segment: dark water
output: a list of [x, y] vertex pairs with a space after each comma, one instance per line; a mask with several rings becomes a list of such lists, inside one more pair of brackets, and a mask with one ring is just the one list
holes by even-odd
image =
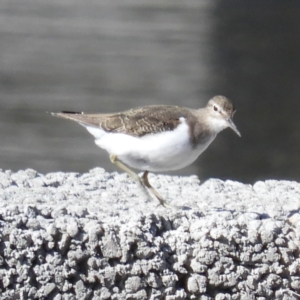
[[235, 122], [242, 134], [241, 140], [230, 129], [222, 132], [204, 154], [192, 166], [172, 174], [198, 174], [202, 180], [212, 177], [250, 182], [260, 179], [274, 178], [300, 180], [300, 138], [299, 132], [300, 90], [300, 1], [186, 1], [182, 2], [162, 1], [79, 1], [11, 0], [0, 2], [0, 168], [16, 170], [32, 167], [40, 172], [65, 171], [84, 172], [96, 166], [105, 167], [108, 171], [117, 170], [110, 164], [107, 154], [95, 145], [91, 136], [75, 123], [53, 118], [45, 111], [74, 110], [92, 112], [111, 112], [148, 104], [173, 104], [197, 108], [205, 105], [208, 99], [216, 94], [222, 94], [230, 98], [237, 108]]

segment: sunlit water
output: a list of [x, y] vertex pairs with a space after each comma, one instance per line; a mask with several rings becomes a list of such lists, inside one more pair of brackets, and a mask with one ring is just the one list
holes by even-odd
[[72, 2], [34, 0], [20, 5], [20, 1], [13, 0], [0, 3], [0, 127], [0, 168], [15, 170], [33, 168], [41, 172], [69, 171], [84, 172], [99, 165], [109, 171], [117, 170], [110, 163], [107, 154], [95, 145], [92, 137], [75, 123], [54, 118], [45, 111], [71, 110], [93, 112], [111, 112], [149, 104], [172, 104], [196, 108], [204, 106], [209, 98], [217, 94], [223, 94], [233, 101], [237, 109], [235, 122], [242, 134], [241, 140], [229, 129], [221, 133], [204, 154], [191, 166], [183, 170], [170, 173], [176, 175], [198, 174], [201, 180], [212, 177], [252, 182], [258, 179], [278, 178], [300, 180], [299, 164], [300, 156], [299, 118], [300, 102], [300, 39], [299, 4], [279, 1], [269, 6], [250, 1], [243, 1], [238, 4], [234, 1], [189, 1], [174, 3], [167, 1], [125, 1], [101, 2], [92, 0]]

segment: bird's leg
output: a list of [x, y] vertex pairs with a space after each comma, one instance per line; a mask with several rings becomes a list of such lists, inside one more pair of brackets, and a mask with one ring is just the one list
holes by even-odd
[[110, 155], [110, 159], [113, 164], [114, 164], [122, 170], [128, 174], [136, 181], [141, 185], [144, 186], [143, 183], [138, 175], [128, 167], [118, 160], [117, 156], [115, 155]]
[[167, 207], [172, 207], [172, 206], [168, 204], [158, 192], [153, 188], [149, 182], [148, 177], [148, 171], [145, 171], [141, 179], [143, 183], [154, 195], [159, 201], [162, 206]]
[[141, 188], [141, 189], [144, 193], [147, 199], [150, 199], [150, 197], [149, 193], [143, 183], [140, 177], [133, 171], [128, 167], [118, 160], [117, 156], [115, 155], [110, 155], [110, 159], [113, 164], [114, 164], [122, 170], [131, 176], [137, 183]]
[[118, 160], [117, 156], [115, 155], [110, 155], [110, 159], [112, 163], [131, 176], [143, 189], [146, 193], [148, 195], [147, 191], [145, 187], [147, 187], [154, 195], [164, 207], [172, 207], [171, 205], [167, 204], [165, 200], [163, 198], [150, 184], [148, 180], [148, 171], [145, 171], [141, 178], [133, 171], [128, 167]]

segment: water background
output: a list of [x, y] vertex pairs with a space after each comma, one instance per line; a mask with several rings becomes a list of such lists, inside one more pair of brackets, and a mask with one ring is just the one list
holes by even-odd
[[109, 171], [117, 170], [109, 161], [107, 153], [94, 145], [93, 137], [75, 123], [55, 118], [45, 112], [67, 110], [91, 112], [112, 112], [149, 104], [171, 104], [196, 108], [203, 107], [211, 97], [217, 94], [225, 95], [233, 101], [237, 109], [234, 120], [242, 135], [240, 139], [229, 129], [221, 133], [204, 154], [191, 166], [169, 174], [182, 175], [197, 174], [202, 181], [211, 177], [252, 183], [257, 180], [274, 179], [300, 180], [300, 18], [300, 1], [228, 1], [209, 0], [203, 1], [139, 0], [85, 1], [7, 0], [0, 3], [0, 168], [15, 170], [33, 168], [43, 173], [61, 171], [85, 172], [99, 165]]

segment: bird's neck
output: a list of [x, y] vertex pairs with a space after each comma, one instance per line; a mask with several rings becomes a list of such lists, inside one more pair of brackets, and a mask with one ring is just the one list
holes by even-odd
[[191, 141], [194, 147], [198, 146], [199, 144], [208, 145], [213, 141], [216, 136], [218, 132], [218, 131], [215, 130], [214, 126], [211, 126], [211, 124], [210, 120], [207, 116], [205, 109], [200, 109], [195, 112], [194, 116], [195, 117], [191, 119], [190, 128]]

